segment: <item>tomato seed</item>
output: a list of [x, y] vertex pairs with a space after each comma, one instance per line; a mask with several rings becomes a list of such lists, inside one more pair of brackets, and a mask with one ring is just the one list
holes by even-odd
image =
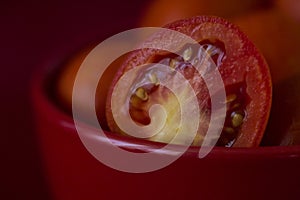
[[244, 116], [242, 114], [235, 112], [233, 112], [232, 115], [232, 120], [231, 120], [232, 122], [232, 126], [235, 127], [239, 127], [243, 122]]
[[190, 60], [192, 56], [192, 49], [193, 48], [189, 47], [183, 52], [183, 59], [186, 61]]
[[135, 94], [137, 97], [144, 101], [147, 101], [148, 99], [149, 98], [147, 93], [144, 88], [140, 87], [136, 90]]
[[237, 96], [236, 94], [231, 94], [227, 96], [226, 99], [226, 103], [228, 103], [232, 102], [236, 100]]
[[178, 64], [178, 60], [177, 62], [175, 59], [171, 59], [170, 62], [170, 64], [169, 64], [171, 68], [175, 69]]
[[160, 85], [159, 84], [159, 81], [156, 75], [157, 74], [152, 74], [152, 72], [149, 76], [150, 81], [156, 86]]
[[235, 130], [233, 128], [229, 127], [224, 127], [224, 129], [223, 129], [226, 133], [230, 134], [234, 134], [235, 132]]

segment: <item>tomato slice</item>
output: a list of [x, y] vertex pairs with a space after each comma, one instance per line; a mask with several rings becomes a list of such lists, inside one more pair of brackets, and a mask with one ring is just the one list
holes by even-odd
[[[270, 74], [268, 66], [263, 57], [246, 35], [239, 30], [236, 26], [225, 20], [218, 17], [198, 16], [191, 18], [177, 21], [166, 26], [166, 28], [178, 31], [191, 37], [199, 43], [202, 48], [210, 55], [220, 73], [225, 86], [227, 111], [223, 130], [220, 137], [217, 142], [217, 146], [236, 147], [245, 147], [258, 146], [262, 138], [268, 119], [271, 107], [272, 87]], [[210, 120], [211, 113], [210, 106], [211, 98], [208, 94], [206, 84], [190, 63], [195, 62], [198, 58], [200, 50], [191, 45], [185, 45], [180, 49], [183, 53], [183, 57], [153, 49], [143, 49], [133, 52], [122, 65], [117, 73], [111, 86], [108, 95], [106, 107], [106, 113], [108, 124], [112, 132], [124, 133], [118, 126], [114, 119], [111, 106], [112, 94], [117, 82], [129, 70], [139, 66], [144, 63], [163, 63], [173, 68], [181, 73], [189, 81], [196, 92], [199, 105], [201, 109], [201, 118], [198, 131], [192, 145], [201, 145]], [[163, 104], [167, 110], [168, 122], [171, 127], [156, 136], [147, 139], [162, 142], [169, 142], [175, 129], [179, 114], [174, 113], [174, 108], [178, 108], [178, 102], [170, 91], [155, 81], [156, 77], [149, 71], [141, 76], [150, 76], [154, 80], [152, 84], [143, 85], [133, 90], [130, 95], [129, 110], [130, 116], [136, 124], [142, 126], [150, 123], [149, 108], [154, 104]], [[188, 98], [183, 90], [181, 93], [182, 97]], [[209, 71], [212, 69], [204, 69]]]

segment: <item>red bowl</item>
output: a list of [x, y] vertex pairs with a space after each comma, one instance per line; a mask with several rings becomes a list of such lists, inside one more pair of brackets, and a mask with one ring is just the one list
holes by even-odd
[[[42, 67], [35, 75], [32, 87], [32, 93], [36, 127], [45, 168], [46, 175], [54, 199], [71, 200], [116, 199], [201, 199], [207, 200], [216, 199], [300, 199], [300, 146], [282, 146], [247, 148], [231, 148], [215, 147], [206, 157], [199, 159], [198, 154], [199, 148], [191, 147], [177, 160], [163, 169], [147, 173], [128, 173], [115, 170], [101, 163], [89, 153], [81, 141], [75, 127], [72, 117], [59, 107], [51, 95], [52, 88], [58, 69], [63, 66], [61, 61]], [[158, 147], [158, 143], [134, 139], [106, 132], [107, 136], [118, 146], [135, 151], [146, 151]], [[95, 132], [94, 127], [88, 127], [89, 131]]]

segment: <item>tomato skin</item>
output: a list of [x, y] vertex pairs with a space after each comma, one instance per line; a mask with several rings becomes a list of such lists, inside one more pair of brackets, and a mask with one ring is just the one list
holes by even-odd
[[[234, 84], [242, 82], [246, 84], [246, 91], [249, 96], [249, 103], [246, 107], [246, 114], [238, 136], [233, 146], [236, 147], [245, 147], [258, 146], [262, 138], [268, 119], [271, 107], [272, 91], [272, 86], [270, 74], [268, 66], [265, 60], [250, 40], [236, 26], [221, 18], [208, 16], [199, 16], [188, 19], [180, 20], [166, 26], [166, 28], [178, 31], [187, 35], [198, 41], [210, 39], [214, 40], [216, 39], [221, 41], [225, 44], [226, 56], [223, 60], [219, 70], [224, 82], [225, 87]], [[106, 114], [109, 126], [112, 131], [116, 132], [120, 131], [113, 119], [111, 111], [111, 94], [116, 83], [122, 75], [135, 66], [148, 62], [151, 57], [157, 52], [152, 49], [142, 49], [131, 54], [118, 71], [108, 94], [106, 109]]]

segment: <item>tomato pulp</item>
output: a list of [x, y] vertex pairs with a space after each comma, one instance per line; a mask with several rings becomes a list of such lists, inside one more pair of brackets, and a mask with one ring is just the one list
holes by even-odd
[[[224, 126], [221, 134], [217, 141], [217, 146], [238, 147], [245, 147], [258, 146], [262, 138], [268, 119], [271, 106], [272, 90], [272, 86], [270, 74], [268, 66], [263, 57], [246, 35], [239, 30], [239, 28], [224, 19], [217, 17], [201, 16], [191, 18], [177, 21], [165, 26], [166, 28], [180, 32], [189, 36], [198, 42], [202, 48], [197, 50], [191, 45], [186, 45], [182, 46], [180, 51], [183, 52], [183, 56], [179, 56], [153, 49], [141, 49], [133, 52], [121, 66], [116, 74], [113, 82], [109, 90], [106, 106], [106, 114], [108, 125], [112, 132], [124, 133], [118, 126], [114, 119], [111, 104], [113, 91], [116, 84], [125, 73], [132, 69], [146, 63], [162, 63], [171, 67], [182, 74], [190, 83], [196, 93], [201, 113], [201, 118], [197, 134], [192, 145], [201, 145], [207, 129], [208, 124], [212, 122], [210, 118], [211, 114], [210, 107], [211, 98], [208, 93], [208, 90], [204, 82], [199, 73], [197, 73], [192, 64], [199, 60], [199, 55], [203, 50], [208, 54], [215, 63], [216, 69], [203, 69], [208, 74], [216, 70], [220, 73], [225, 87], [226, 95], [226, 100], [225, 102], [227, 110]], [[140, 76], [152, 77], [153, 82], [132, 90], [128, 107], [131, 119], [137, 124], [141, 126], [147, 125], [152, 122], [149, 113], [149, 108], [154, 104], [161, 104], [167, 109], [167, 124], [170, 128], [164, 129], [163, 133], [147, 139], [162, 142], [170, 142], [176, 131], [176, 123], [180, 114], [173, 111], [180, 103], [168, 89], [160, 85], [155, 74], [150, 71], [145, 74], [141, 74]], [[183, 90], [181, 96], [188, 99]]]

